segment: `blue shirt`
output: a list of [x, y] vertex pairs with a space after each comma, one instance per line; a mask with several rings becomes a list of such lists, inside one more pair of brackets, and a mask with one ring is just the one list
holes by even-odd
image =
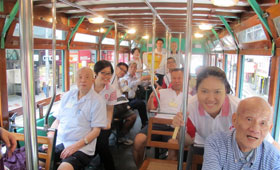
[[235, 130], [232, 131], [224, 132], [218, 132], [211, 135], [207, 138], [205, 145], [204, 157], [203, 166], [203, 170], [235, 170], [280, 170], [280, 152], [271, 144], [264, 140], [261, 145], [254, 150], [248, 155], [247, 159], [245, 158], [237, 145], [235, 138]]
[[[99, 95], [92, 89], [84, 96], [78, 100], [78, 89], [74, 89], [66, 93], [62, 98], [59, 113], [55, 115], [59, 122], [57, 138], [57, 144], [63, 143], [65, 147], [67, 147], [75, 143], [84, 138], [87, 134], [91, 132], [92, 128], [97, 127], [106, 127], [107, 123], [106, 106], [104, 99]], [[80, 149], [83, 153], [90, 155], [94, 155], [96, 142], [96, 138], [94, 140]]]

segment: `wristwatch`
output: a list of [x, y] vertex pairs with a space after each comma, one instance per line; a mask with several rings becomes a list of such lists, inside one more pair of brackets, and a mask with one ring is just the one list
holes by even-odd
[[85, 145], [88, 145], [89, 143], [87, 139], [86, 138], [85, 136], [84, 141]]

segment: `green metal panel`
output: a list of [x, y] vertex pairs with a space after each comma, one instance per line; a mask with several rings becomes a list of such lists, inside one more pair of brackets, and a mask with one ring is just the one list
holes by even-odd
[[106, 37], [114, 26], [115, 25], [111, 25], [107, 30], [105, 34], [103, 36], [100, 42], [102, 43], [102, 42]]
[[70, 37], [68, 41], [68, 50], [70, 47], [70, 42], [71, 42], [74, 35], [77, 31], [80, 25], [83, 21], [85, 18], [85, 16], [82, 16], [77, 23], [71, 33]]
[[240, 74], [239, 81], [240, 79], [239, 84], [239, 92], [238, 97], [241, 98], [243, 93], [241, 92], [243, 92], [243, 88], [244, 76], [244, 71], [245, 57], [244, 55], [241, 55], [241, 63]]
[[61, 58], [62, 64], [62, 91], [65, 92], [65, 68], [64, 70], [65, 66], [65, 53], [63, 49], [62, 52], [62, 60]]
[[[280, 70], [278, 70], [278, 78], [277, 82], [276, 99], [274, 108], [274, 115], [273, 126], [274, 124], [272, 131], [272, 135], [276, 141], [279, 141], [280, 127]], [[280, 67], [280, 62], [279, 65]]]
[[121, 43], [126, 37], [127, 35], [127, 31], [121, 39], [120, 41], [119, 39], [119, 47]]
[[238, 50], [239, 50], [238, 44], [233, 32], [230, 26], [224, 17], [225, 16], [218, 16], [225, 26], [228, 32], [229, 32], [233, 39], [235, 43], [237, 51]]
[[[274, 56], [275, 54], [275, 48], [276, 48], [274, 39], [273, 38], [271, 30], [268, 24], [267, 20], [264, 16], [264, 13], [257, 2], [255, 1], [257, 0], [248, 0], [248, 2], [251, 6], [264, 26], [269, 34], [272, 41], [272, 48], [271, 55]], [[279, 0], [276, 0], [276, 3], [278, 3], [277, 1]]]
[[4, 0], [0, 0], [0, 12], [4, 12]]
[[19, 9], [19, 1], [17, 1], [12, 10], [9, 16], [9, 17], [6, 21], [4, 26], [3, 29], [1, 36], [1, 49], [4, 49], [5, 47], [5, 37], [8, 30], [18, 11]]
[[225, 59], [224, 71], [227, 75], [227, 69], [228, 55], [226, 54], [224, 55]]

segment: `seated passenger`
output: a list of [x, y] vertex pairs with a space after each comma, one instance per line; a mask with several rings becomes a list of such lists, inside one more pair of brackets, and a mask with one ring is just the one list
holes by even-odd
[[110, 62], [105, 60], [100, 60], [102, 61], [99, 61], [95, 64], [94, 69], [95, 77], [93, 85], [94, 90], [100, 95], [102, 96], [106, 103], [107, 113], [107, 127], [102, 129], [101, 130], [100, 134], [97, 139], [96, 148], [96, 154], [99, 154], [101, 162], [103, 163], [104, 167], [105, 170], [113, 170], [115, 169], [114, 162], [111, 152], [109, 148], [109, 137], [111, 133], [111, 124], [112, 122], [114, 105], [115, 105], [117, 101], [117, 97], [116, 90], [111, 86], [110, 81], [111, 78], [114, 71], [112, 66]]
[[[200, 145], [204, 145], [206, 138], [211, 134], [215, 132], [222, 131], [227, 131], [233, 128], [232, 121], [231, 121], [233, 113], [237, 111], [237, 106], [240, 100], [237, 97], [230, 95], [231, 89], [226, 77], [225, 73], [220, 68], [216, 67], [206, 67], [197, 75], [197, 85], [196, 83], [197, 94], [190, 99], [188, 103], [188, 112], [189, 114], [187, 122], [187, 132], [185, 138], [185, 145], [187, 146], [194, 143]], [[182, 113], [177, 113], [173, 120], [173, 126], [176, 127], [180, 126], [184, 126], [183, 117]], [[168, 155], [170, 159], [176, 160], [177, 156], [171, 150]], [[274, 141], [270, 134], [269, 134], [267, 138], [270, 142]]]
[[184, 66], [184, 61], [182, 57], [182, 54], [180, 55], [177, 49], [178, 47], [177, 43], [174, 41], [171, 43], [171, 46], [170, 57], [174, 58], [176, 62], [177, 68], [185, 67]]
[[[56, 119], [53, 123], [51, 127], [58, 129], [57, 133], [57, 137], [55, 155], [55, 162], [63, 161], [62, 162], [57, 169], [61, 170], [73, 170], [82, 169], [87, 166], [91, 159], [95, 153], [96, 139], [100, 133], [100, 129], [106, 127], [107, 125], [106, 107], [105, 102], [100, 95], [95, 92], [92, 87], [93, 79], [93, 71], [87, 67], [83, 67], [77, 71], [77, 89], [71, 90], [64, 95], [63, 95], [60, 106], [59, 112], [55, 115]], [[52, 136], [55, 134], [52, 132], [48, 132], [48, 136]]]
[[163, 80], [162, 88], [168, 88], [170, 84], [171, 80], [171, 75], [172, 69], [175, 69], [176, 67], [176, 62], [175, 58], [171, 57], [170, 56], [167, 60], [167, 65], [168, 73], [165, 74]]
[[129, 65], [128, 72], [123, 78], [122, 80], [126, 80], [122, 82], [126, 84], [122, 86], [128, 85], [126, 86], [128, 86], [127, 92], [128, 91], [129, 106], [133, 109], [137, 109], [139, 113], [139, 115], [141, 119], [142, 127], [143, 127], [147, 124], [148, 120], [146, 106], [145, 102], [143, 100], [139, 99], [136, 98], [136, 92], [138, 88], [138, 86], [142, 86], [141, 85], [144, 81], [148, 81], [150, 80], [150, 76], [143, 76], [137, 77], [136, 74], [137, 65], [135, 62], [131, 62]]
[[[159, 90], [158, 95], [159, 93], [160, 101], [160, 111], [170, 113], [175, 115], [176, 113], [180, 111], [182, 103], [182, 99], [183, 95], [182, 91], [183, 83], [183, 70], [181, 69], [173, 69], [171, 73], [171, 80], [172, 84], [171, 88], [163, 89]], [[136, 165], [139, 167], [141, 166], [144, 156], [144, 151], [146, 144], [148, 127], [147, 129], [147, 126], [141, 130], [136, 136], [134, 140], [134, 147], [133, 154]], [[158, 106], [154, 93], [152, 93], [149, 98], [147, 106], [148, 106], [148, 110], [155, 110]], [[160, 125], [154, 124], [153, 129], [172, 131], [175, 129], [169, 126], [160, 124]], [[151, 140], [168, 141], [169, 137], [165, 136], [155, 135], [153, 135]], [[172, 119], [172, 115], [170, 118]]]
[[120, 62], [119, 64], [118, 62], [116, 69], [115, 68], [115, 73], [111, 79], [111, 85], [116, 89], [117, 93], [117, 102], [115, 106], [114, 105], [113, 117], [116, 118], [123, 120], [124, 120], [124, 123], [120, 131], [119, 137], [120, 137], [118, 142], [123, 143], [127, 145], [131, 145], [133, 142], [132, 140], [128, 139], [125, 138], [125, 136], [130, 130], [133, 126], [135, 122], [137, 115], [132, 111], [128, 105], [128, 101], [129, 102], [126, 97], [122, 94], [122, 88], [121, 88], [119, 79], [123, 77], [127, 72], [128, 70], [128, 66], [126, 63]]
[[231, 170], [241, 169], [278, 170], [280, 169], [280, 152], [272, 145], [266, 141], [264, 139], [272, 128], [273, 120], [273, 114], [272, 109], [268, 103], [263, 99], [259, 97], [253, 97], [242, 100], [238, 105], [237, 112], [232, 115], [232, 123], [235, 128], [234, 130], [225, 132], [217, 132], [209, 136], [206, 141], [203, 164], [203, 170], [207, 170], [211, 169], [220, 170], [224, 169]]

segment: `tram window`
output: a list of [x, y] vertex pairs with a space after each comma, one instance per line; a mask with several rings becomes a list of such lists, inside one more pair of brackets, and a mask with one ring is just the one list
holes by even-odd
[[217, 67], [218, 67], [223, 70], [224, 69], [223, 66], [223, 54], [218, 54], [217, 63]]
[[235, 49], [236, 46], [235, 45], [234, 38], [233, 40], [232, 36], [228, 35], [229, 36], [225, 36], [225, 37], [221, 39], [223, 41], [224, 47], [226, 47], [228, 49]]
[[98, 43], [98, 36], [90, 35], [88, 34], [76, 33], [74, 40], [75, 41], [81, 42], [94, 43]]
[[70, 89], [72, 89], [76, 87], [76, 83], [75, 78], [76, 80], [76, 74], [75, 74], [79, 68], [86, 66], [87, 66], [93, 69], [94, 65], [97, 61], [97, 54], [96, 50], [70, 50], [70, 67], [69, 65], [70, 74], [69, 72], [70, 78]]
[[259, 25], [256, 25], [252, 27], [239, 32], [237, 34], [238, 39], [240, 43], [246, 43], [262, 40], [266, 40], [267, 38], [263, 29], [262, 25], [261, 24], [257, 24]]
[[[35, 26], [33, 26], [33, 34], [34, 38], [51, 39], [52, 39], [52, 29], [43, 27]], [[67, 32], [62, 30], [56, 30], [56, 39], [59, 40], [66, 40]], [[14, 31], [13, 36], [19, 36], [19, 24], [17, 23]]]
[[195, 76], [195, 72], [196, 68], [203, 65], [203, 55], [193, 54], [191, 58], [191, 63], [190, 67], [191, 65], [190, 72], [193, 76], [194, 74]]
[[102, 44], [114, 45], [115, 44], [115, 40], [111, 38], [104, 38], [102, 42]]
[[120, 46], [129, 46], [129, 41], [122, 41], [120, 44]]
[[279, 16], [275, 18], [274, 17], [273, 21], [277, 31], [279, 38], [280, 36], [280, 16]]
[[268, 100], [269, 87], [270, 83], [270, 76], [269, 78], [270, 70], [270, 63], [271, 57], [269, 56], [261, 56], [245, 55], [244, 72], [242, 98], [245, 98], [253, 96], [259, 96], [265, 99], [266, 100]]
[[[46, 98], [51, 96], [51, 91], [50, 87], [52, 86], [52, 63], [53, 59], [51, 50], [34, 50], [33, 54], [34, 66], [34, 83], [35, 101], [39, 101]], [[22, 82], [21, 75], [21, 60], [20, 53], [19, 49], [6, 49], [6, 61], [7, 65], [6, 69], [7, 73], [7, 77], [8, 99], [8, 110], [12, 110], [22, 106], [22, 97], [21, 86]], [[56, 79], [57, 89], [57, 94], [61, 93], [62, 89], [62, 71], [61, 64], [62, 50], [56, 50], [56, 73], [57, 81]]]
[[119, 53], [118, 63], [119, 62], [123, 62], [128, 63], [129, 54], [127, 53]]
[[227, 54], [227, 73], [226, 71], [227, 78], [229, 82], [233, 92], [235, 95], [236, 82], [236, 78], [237, 68], [236, 70], [237, 62], [237, 55], [229, 54]]

